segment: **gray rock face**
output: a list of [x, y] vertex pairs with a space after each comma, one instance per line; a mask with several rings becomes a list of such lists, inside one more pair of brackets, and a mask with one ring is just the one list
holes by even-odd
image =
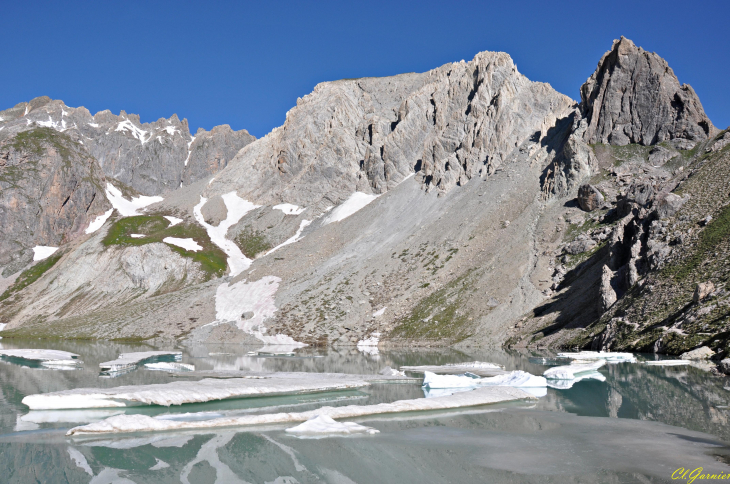
[[706, 115], [698, 98], [691, 86], [681, 85], [667, 62], [656, 54], [645, 51], [625, 38], [614, 41], [613, 48], [602, 57], [595, 72], [581, 88], [581, 109], [589, 124], [582, 138], [587, 142], [621, 145], [632, 143], [649, 145], [676, 138], [692, 140], [703, 140], [713, 135], [716, 130]]
[[660, 219], [665, 219], [671, 217], [676, 214], [685, 202], [686, 199], [673, 193], [666, 194], [663, 194], [656, 198], [656, 211]]
[[580, 186], [578, 193], [578, 205], [584, 210], [589, 212], [600, 208], [604, 202], [604, 198], [600, 191], [595, 187], [589, 184], [585, 184]]
[[721, 150], [730, 143], [730, 131], [724, 133], [724, 135], [714, 142], [711, 146], [706, 149], [706, 152], [710, 153], [711, 152], [716, 152]]
[[617, 295], [612, 285], [612, 280], [614, 276], [613, 272], [604, 264], [602, 271], [600, 291], [602, 308], [605, 310], [612, 306], [617, 301]]
[[79, 145], [67, 136], [49, 128], [36, 128], [0, 142], [0, 227], [3, 235], [0, 239], [0, 267], [4, 267], [6, 276], [20, 269], [32, 259], [32, 253], [29, 249], [35, 246], [58, 246], [79, 236], [94, 218], [111, 208], [104, 193], [105, 178], [97, 162]]
[[190, 135], [187, 120], [180, 121], [176, 114], [168, 119], [162, 118], [153, 123], [141, 123], [138, 115], [128, 114], [123, 111], [117, 116], [106, 110], [92, 116], [86, 108], [71, 108], [59, 100], [52, 100], [47, 97], [39, 97], [28, 103], [21, 103], [10, 109], [0, 112], [0, 140], [36, 127], [47, 127], [63, 133], [83, 146], [98, 161], [106, 176], [114, 178], [145, 195], [158, 195], [174, 190], [182, 184], [189, 184], [218, 172], [242, 147], [256, 139], [244, 130], [234, 132], [227, 125], [216, 127], [210, 133], [200, 129], [194, 138]]
[[655, 146], [649, 153], [648, 159], [649, 163], [654, 166], [658, 166], [662, 165], [671, 159], [675, 156], [677, 156], [677, 152], [669, 149], [663, 146]]
[[204, 192], [205, 197], [237, 190], [242, 197], [257, 203], [293, 203], [300, 206], [325, 208], [343, 200], [355, 191], [377, 194], [385, 193], [415, 171], [419, 181], [426, 189], [443, 193], [476, 177], [494, 172], [510, 154], [518, 152], [522, 144], [533, 138], [532, 144], [545, 136], [556, 120], [565, 116], [574, 103], [545, 84], [531, 82], [518, 72], [511, 58], [505, 53], [483, 52], [470, 61], [449, 64], [425, 73], [322, 83], [315, 87], [314, 92], [298, 100], [297, 106], [290, 110], [283, 126], [244, 148]]
[[566, 246], [565, 251], [569, 254], [574, 255], [582, 253], [592, 249], [597, 245], [596, 242], [591, 239], [580, 239], [582, 240], [577, 240], [571, 243]]
[[716, 354], [710, 348], [706, 346], [701, 347], [681, 354], [680, 359], [696, 360], [700, 360], [709, 359]]

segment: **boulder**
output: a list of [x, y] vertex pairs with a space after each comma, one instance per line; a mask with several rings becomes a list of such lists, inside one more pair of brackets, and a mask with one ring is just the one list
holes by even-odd
[[730, 130], [723, 135], [723, 136], [713, 143], [710, 147], [706, 149], [706, 152], [716, 152], [721, 150], [730, 143]]
[[684, 353], [680, 356], [681, 359], [694, 360], [703, 360], [710, 359], [715, 354], [710, 348], [706, 346], [701, 347]]
[[592, 249], [597, 245], [596, 242], [591, 239], [584, 239], [572, 242], [566, 246], [565, 251], [569, 254], [574, 255], [578, 254], [583, 253]]
[[582, 184], [578, 191], [578, 205], [584, 210], [589, 212], [600, 208], [604, 202], [604, 197], [598, 189], [592, 185], [588, 184]]
[[730, 375], [730, 358], [728, 358], [721, 360], [721, 361], [718, 365], [718, 369], [723, 373], [729, 375]]
[[664, 194], [657, 197], [656, 206], [656, 211], [659, 218], [664, 219], [674, 216], [686, 201], [686, 199], [672, 193]]
[[655, 146], [649, 153], [648, 160], [651, 165], [655, 166], [661, 166], [674, 157], [678, 154], [677, 152], [664, 147], [665, 146]]
[[695, 288], [693, 296], [693, 300], [696, 304], [705, 298], [715, 290], [714, 284], [710, 281], [704, 283], [698, 283]]
[[603, 265], [600, 290], [601, 301], [604, 311], [613, 305], [617, 299], [617, 295], [612, 286], [611, 281], [614, 274], [606, 265]]

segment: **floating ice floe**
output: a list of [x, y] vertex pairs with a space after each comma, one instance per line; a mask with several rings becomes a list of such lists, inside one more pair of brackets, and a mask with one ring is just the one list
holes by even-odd
[[585, 380], [595, 380], [603, 382], [607, 379], [602, 374], [596, 371], [592, 371], [590, 372], [582, 373], [578, 375], [572, 379], [551, 379], [547, 381], [547, 385], [552, 388], [557, 389], [563, 390], [572, 388], [575, 383]]
[[379, 195], [372, 195], [360, 192], [354, 192], [349, 198], [340, 205], [333, 209], [330, 214], [326, 217], [322, 223], [322, 225], [326, 225], [335, 222], [341, 221], [360, 210], [376, 199]]
[[163, 469], [171, 467], [170, 466], [170, 465], [163, 461], [157, 458], [155, 458], [156, 460], [156, 464], [149, 468], [149, 470], [159, 470]]
[[520, 370], [492, 377], [480, 378], [473, 374], [459, 375], [439, 375], [426, 371], [424, 377], [423, 386], [428, 389], [473, 388], [484, 386], [502, 386], [522, 388], [536, 396], [544, 396], [546, 393], [547, 380], [541, 376], [536, 376]]
[[690, 365], [693, 363], [689, 360], [674, 360], [669, 359], [665, 360], [644, 361], [644, 364], [651, 366], [681, 366]]
[[227, 256], [227, 260], [230, 271], [230, 276], [234, 277], [249, 267], [252, 261], [246, 257], [236, 243], [226, 238], [229, 228], [237, 223], [249, 212], [259, 207], [259, 206], [241, 198], [233, 191], [221, 196], [227, 210], [227, 214], [226, 219], [220, 222], [217, 226], [213, 226], [207, 223], [202, 213], [202, 208], [208, 200], [201, 196], [199, 204], [194, 207], [193, 211], [196, 221], [205, 228], [208, 235], [213, 243], [220, 247]]
[[437, 374], [463, 374], [466, 372], [470, 372], [480, 376], [488, 377], [506, 373], [503, 366], [495, 363], [473, 361], [475, 362], [469, 362], [440, 365], [412, 366], [401, 366], [400, 369], [406, 371], [416, 373], [423, 373], [426, 371]]
[[183, 219], [178, 218], [173, 216], [162, 216], [170, 222], [169, 228], [170, 227], [171, 227], [183, 222]]
[[569, 358], [575, 360], [592, 360], [601, 359], [605, 360], [609, 363], [614, 363], [629, 362], [634, 363], [637, 361], [635, 357], [632, 353], [610, 352], [583, 351], [575, 353], [568, 352], [562, 353], [558, 353], [558, 357], [563, 358]]
[[304, 212], [307, 208], [302, 208], [292, 204], [286, 203], [276, 205], [271, 208], [282, 211], [284, 214], [291, 215], [298, 215]]
[[145, 405], [159, 405], [166, 406], [190, 403], [200, 403], [219, 400], [266, 396], [301, 394], [356, 389], [370, 384], [356, 376], [350, 379], [302, 378], [293, 379], [243, 378], [219, 379], [206, 379], [198, 381], [180, 381], [164, 384], [122, 386], [113, 388], [82, 388], [27, 396], [21, 401], [31, 409], [38, 410], [93, 408], [109, 408]]
[[182, 248], [186, 250], [195, 252], [199, 251], [203, 249], [194, 239], [190, 238], [186, 238], [164, 237], [163, 242]]
[[46, 367], [78, 367], [83, 366], [83, 361], [77, 359], [79, 355], [65, 351], [44, 349], [4, 349], [0, 351], [0, 357], [7, 359], [16, 359], [39, 364]]
[[163, 420], [143, 415], [120, 415], [98, 422], [74, 428], [68, 431], [67, 435], [95, 434], [154, 431], [201, 429], [224, 427], [239, 427], [268, 424], [303, 422], [322, 415], [335, 419], [352, 418], [375, 415], [442, 410], [476, 406], [516, 400], [531, 399], [535, 397], [518, 388], [502, 387], [491, 387], [434, 398], [422, 398], [370, 405], [352, 405], [336, 407], [323, 407], [313, 411], [240, 416], [200, 421], [177, 421]]
[[111, 183], [107, 183], [106, 188], [106, 195], [113, 208], [117, 210], [121, 216], [126, 217], [140, 215], [139, 211], [152, 204], [164, 200], [164, 198], [159, 196], [141, 196], [133, 198], [130, 200], [125, 199], [121, 191], [115, 187]]
[[599, 368], [606, 364], [606, 360], [598, 360], [593, 362], [583, 363], [579, 363], [554, 367], [547, 370], [543, 373], [543, 376], [548, 379], [555, 380], [574, 380], [576, 376], [585, 373], [594, 372]]
[[286, 432], [299, 435], [315, 436], [338, 435], [369, 434], [375, 434], [380, 432], [376, 429], [358, 424], [353, 422], [339, 422], [326, 415], [319, 415], [311, 419], [294, 427], [286, 429]]
[[42, 246], [37, 246], [32, 249], [34, 252], [33, 261], [38, 261], [43, 260], [49, 257], [58, 250], [58, 247]]
[[375, 374], [322, 373], [306, 372], [277, 372], [255, 371], [227, 370], [204, 370], [200, 371], [175, 374], [172, 376], [184, 378], [190, 377], [205, 378], [230, 379], [242, 378], [271, 380], [324, 381], [330, 383], [336, 381], [347, 381], [355, 379], [369, 383], [390, 383], [421, 384], [423, 379], [417, 378], [413, 378], [401, 375]]
[[96, 231], [103, 226], [106, 221], [111, 215], [113, 212], [114, 208], [107, 211], [103, 214], [96, 217], [85, 230], [85, 234], [90, 234]]
[[405, 377], [406, 376], [404, 371], [399, 371], [390, 367], [391, 366], [386, 366], [386, 367], [382, 369], [379, 373], [379, 374], [387, 376], [401, 376]]
[[171, 371], [195, 371], [195, 366], [191, 364], [188, 364], [176, 362], [157, 362], [155, 363], [150, 363], [144, 364], [145, 368], [150, 370]]
[[135, 368], [140, 364], [150, 359], [164, 357], [172, 357], [179, 361], [182, 357], [182, 351], [149, 351], [147, 352], [133, 352], [120, 354], [116, 360], [105, 362], [99, 364], [101, 371], [108, 372], [113, 372], [122, 371]]

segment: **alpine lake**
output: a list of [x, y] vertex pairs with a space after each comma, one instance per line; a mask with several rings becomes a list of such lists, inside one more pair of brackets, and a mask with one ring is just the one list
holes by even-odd
[[[167, 372], [140, 368], [113, 376], [99, 373], [99, 363], [117, 358], [119, 353], [150, 350], [149, 345], [8, 339], [0, 341], [2, 348], [47, 348], [77, 353], [84, 362], [83, 368], [64, 370], [0, 359], [0, 482], [7, 483], [289, 483], [557, 483], [690, 482], [691, 472], [720, 476], [730, 473], [729, 380], [698, 366], [649, 366], [642, 362], [660, 357], [638, 354], [636, 363], [607, 364], [598, 370], [606, 378], [578, 381], [568, 388], [551, 388], [541, 398], [444, 411], [400, 413], [359, 418], [353, 421], [377, 429], [380, 433], [308, 438], [285, 432], [297, 424], [67, 437], [68, 429], [124, 413], [185, 419], [308, 411], [325, 406], [366, 405], [425, 397], [420, 383], [377, 383], [355, 390], [272, 397], [245, 398], [175, 406], [144, 406], [80, 410], [31, 410], [21, 402], [24, 396], [76, 388], [98, 388], [171, 382], [177, 379]], [[490, 350], [416, 349], [376, 350], [304, 348], [285, 354], [250, 354], [255, 348], [232, 345], [181, 347], [184, 362], [199, 370], [291, 371], [378, 374], [385, 366], [430, 365], [477, 361], [499, 363], [509, 370], [522, 370], [538, 376], [556, 363], [552, 352]]]

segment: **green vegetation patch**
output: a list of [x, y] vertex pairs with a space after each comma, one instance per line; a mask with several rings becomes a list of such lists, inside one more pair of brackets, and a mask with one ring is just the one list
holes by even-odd
[[65, 161], [70, 157], [71, 152], [66, 143], [74, 143], [68, 137], [50, 128], [44, 127], [18, 133], [9, 146], [15, 150], [33, 154], [40, 156], [44, 153], [47, 146], [51, 146], [56, 149]]
[[[127, 217], [116, 221], [110, 228], [102, 244], [108, 246], [114, 245], [129, 246], [141, 246], [151, 243], [162, 242], [165, 237], [186, 238], [191, 238], [204, 248], [196, 253], [171, 244], [167, 244], [171, 249], [184, 257], [190, 258], [201, 264], [201, 268], [208, 274], [208, 280], [212, 277], [219, 277], [223, 275], [227, 266], [227, 259], [225, 253], [212, 242], [203, 228], [194, 224], [181, 223], [171, 227], [168, 221], [161, 215]], [[131, 234], [140, 234], [145, 236], [140, 238], [133, 238]]]
[[251, 229], [251, 227], [245, 227], [243, 231], [238, 234], [234, 239], [246, 257], [253, 259], [259, 254], [267, 251], [272, 248], [272, 244], [267, 239], [263, 232]]
[[19, 275], [14, 284], [5, 291], [0, 297], [0, 302], [8, 298], [13, 294], [23, 289], [39, 279], [42, 275], [55, 265], [58, 261], [62, 257], [63, 253], [56, 252], [55, 254], [37, 263]]
[[468, 314], [465, 308], [467, 298], [471, 296], [474, 291], [470, 284], [471, 278], [466, 274], [454, 280], [444, 287], [423, 298], [416, 306], [408, 317], [403, 320], [392, 331], [390, 336], [394, 338], [419, 339], [440, 339], [449, 340], [455, 343], [471, 336]]
[[665, 276], [670, 276], [680, 281], [691, 275], [704, 261], [712, 259], [717, 246], [728, 239], [730, 236], [730, 205], [723, 208], [716, 218], [712, 220], [702, 232], [700, 232], [698, 242], [692, 254], [682, 259], [679, 263], [668, 266], [663, 271]]

